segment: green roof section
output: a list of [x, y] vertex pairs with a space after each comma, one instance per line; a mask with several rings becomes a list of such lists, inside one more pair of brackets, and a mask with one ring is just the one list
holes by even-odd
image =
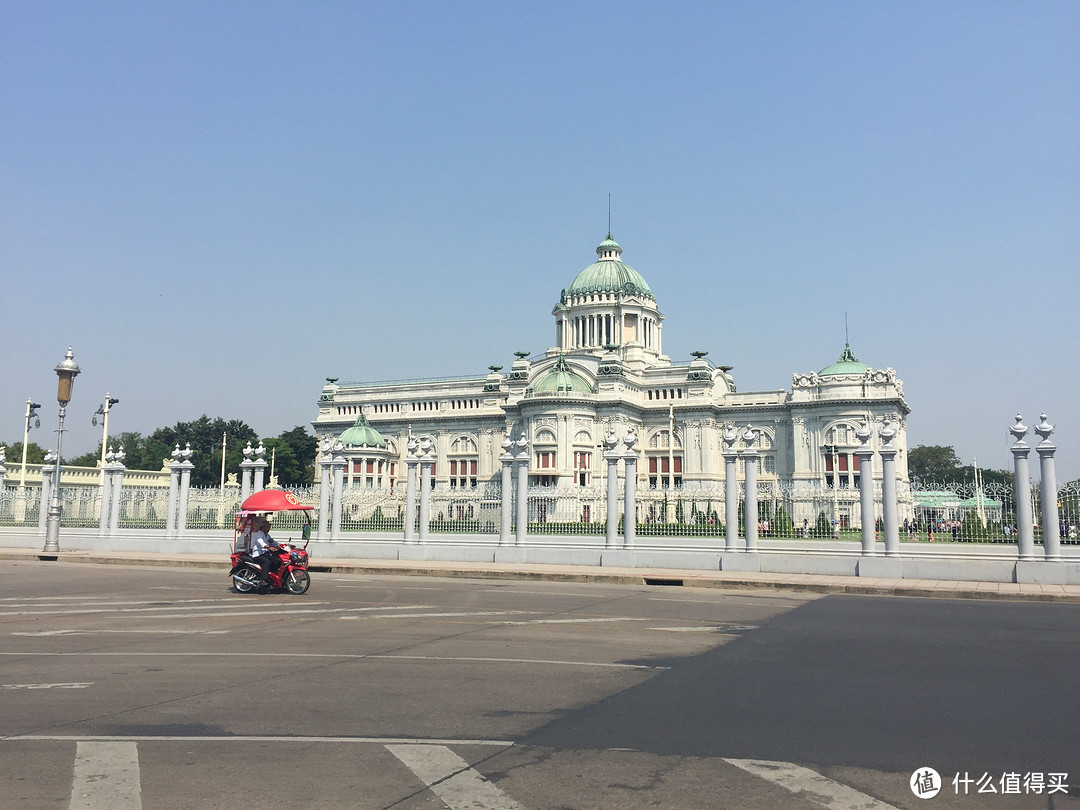
[[353, 426], [345, 430], [341, 435], [340, 440], [345, 446], [368, 447], [378, 447], [385, 448], [387, 444], [385, 439], [368, 421], [365, 415], [360, 414]]
[[582, 376], [569, 367], [564, 357], [560, 356], [554, 365], [539, 378], [536, 383], [527, 389], [526, 394], [589, 393], [593, 393], [593, 386]]
[[596, 293], [613, 292], [638, 295], [655, 301], [655, 296], [644, 278], [636, 271], [621, 261], [621, 247], [611, 237], [610, 232], [607, 237], [596, 249], [598, 260], [581, 271], [567, 290], [567, 295], [579, 295]]
[[845, 344], [845, 348], [837, 362], [825, 368], [818, 372], [819, 376], [847, 375], [848, 374], [863, 374], [870, 368], [867, 365], [860, 363], [850, 348], [849, 344]]

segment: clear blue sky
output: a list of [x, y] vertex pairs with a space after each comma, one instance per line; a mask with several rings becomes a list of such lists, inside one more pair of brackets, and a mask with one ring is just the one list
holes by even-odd
[[82, 369], [70, 407], [65, 456], [93, 450], [101, 434], [89, 421], [107, 391], [120, 399], [109, 428], [143, 432], [206, 415], [242, 419], [266, 437], [311, 421], [324, 376], [368, 380], [483, 374], [489, 364], [510, 365], [515, 350], [543, 351], [555, 340], [551, 308], [606, 234], [608, 193], [612, 194], [612, 229], [626, 260], [648, 280], [665, 315], [664, 349], [678, 362], [702, 348], [715, 363], [732, 365], [740, 391], [790, 388], [792, 373], [819, 370], [840, 356], [847, 312], [852, 348], [863, 363], [897, 369], [910, 405], [909, 444], [952, 444], [966, 463], [1011, 467], [1007, 429], [1017, 411], [1031, 424], [1043, 409], [1058, 427], [1058, 479], [1080, 478], [1080, 2], [566, 2], [10, 2], [0, 5], [0, 288], [4, 293], [4, 345], [0, 358], [0, 442], [21, 441], [25, 398], [46, 404], [32, 441], [55, 444], [55, 366], [70, 344]]

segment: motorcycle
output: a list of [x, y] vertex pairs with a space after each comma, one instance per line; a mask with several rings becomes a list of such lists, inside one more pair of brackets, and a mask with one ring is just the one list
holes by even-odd
[[[261, 490], [245, 500], [235, 517], [230, 576], [236, 591], [243, 593], [272, 591], [300, 595], [306, 593], [310, 586], [310, 576], [307, 570], [309, 559], [307, 548], [311, 533], [310, 506], [303, 506], [293, 494], [280, 490]], [[265, 515], [276, 511], [303, 511], [304, 521], [302, 529], [303, 548], [288, 542], [268, 548], [266, 553], [273, 557], [265, 579], [261, 569], [250, 555], [250, 538]]]

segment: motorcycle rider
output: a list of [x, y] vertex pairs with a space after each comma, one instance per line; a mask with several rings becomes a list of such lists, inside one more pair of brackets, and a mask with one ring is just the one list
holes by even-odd
[[269, 536], [270, 522], [264, 517], [257, 520], [257, 531], [251, 534], [250, 552], [252, 561], [260, 570], [260, 578], [269, 583], [269, 571], [273, 569], [278, 557], [275, 552], [279, 544]]

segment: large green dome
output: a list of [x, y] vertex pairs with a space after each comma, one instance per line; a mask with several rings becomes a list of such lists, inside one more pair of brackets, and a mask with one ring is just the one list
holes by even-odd
[[848, 374], [863, 374], [870, 368], [867, 365], [860, 363], [850, 348], [846, 343], [844, 352], [843, 352], [837, 362], [823, 369], [819, 372], [819, 376], [845, 375]]
[[360, 414], [353, 426], [345, 430], [340, 436], [340, 440], [344, 446], [369, 447], [386, 447], [386, 440], [368, 421], [364, 415]]
[[634, 294], [654, 300], [655, 296], [647, 283], [639, 273], [621, 261], [621, 248], [611, 237], [610, 232], [607, 237], [596, 249], [598, 261], [587, 267], [579, 273], [567, 291], [568, 296], [608, 292], [618, 292], [628, 294]]

